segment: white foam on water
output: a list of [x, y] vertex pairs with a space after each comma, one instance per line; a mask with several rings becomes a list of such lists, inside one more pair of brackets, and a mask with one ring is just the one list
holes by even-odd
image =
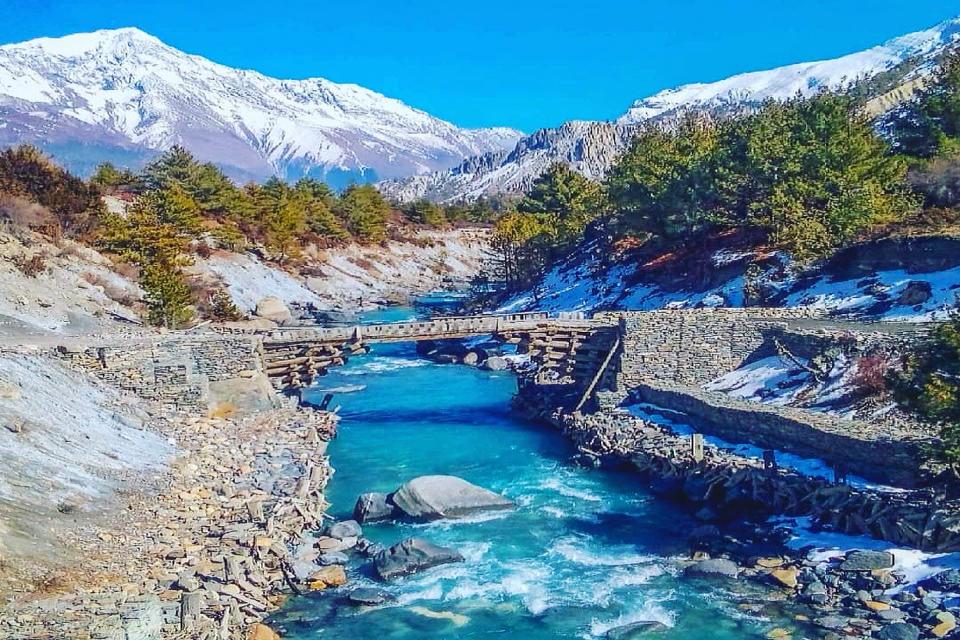
[[659, 622], [669, 627], [674, 627], [674, 619], [671, 613], [662, 607], [659, 600], [649, 600], [637, 609], [620, 615], [615, 618], [606, 620], [593, 619], [590, 625], [589, 633], [580, 636], [588, 640], [592, 638], [605, 636], [611, 629], [645, 621]]
[[503, 593], [515, 597], [519, 597], [525, 608], [532, 614], [537, 615], [547, 610], [552, 604], [549, 591], [546, 585], [551, 576], [552, 572], [550, 568], [538, 563], [515, 562], [504, 565], [510, 571], [501, 580]]
[[384, 356], [380, 356], [370, 360], [357, 367], [338, 370], [337, 374], [344, 375], [361, 375], [382, 373], [409, 368], [426, 366], [432, 363], [426, 360]]
[[556, 478], [548, 478], [539, 483], [539, 488], [554, 491], [566, 497], [572, 497], [592, 502], [599, 502], [603, 499], [587, 490], [575, 488], [565, 484]]
[[587, 566], [594, 566], [615, 567], [632, 565], [649, 564], [654, 562], [658, 559], [654, 556], [635, 553], [633, 548], [627, 545], [606, 546], [603, 552], [594, 552], [584, 547], [585, 539], [571, 536], [563, 539], [555, 543], [551, 551], [574, 563]]
[[366, 385], [359, 384], [355, 385], [347, 385], [325, 388], [319, 387], [315, 387], [310, 390], [319, 393], [323, 393], [346, 394], [360, 392], [366, 389]]

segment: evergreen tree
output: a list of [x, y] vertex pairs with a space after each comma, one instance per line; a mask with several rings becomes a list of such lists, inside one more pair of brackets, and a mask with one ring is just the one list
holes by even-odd
[[405, 217], [413, 223], [423, 225], [434, 227], [440, 227], [445, 226], [448, 222], [446, 213], [440, 205], [426, 200], [418, 200], [407, 205], [403, 210]]
[[545, 235], [543, 242], [554, 254], [568, 249], [582, 237], [588, 223], [600, 213], [604, 205], [601, 187], [563, 164], [557, 163], [548, 168], [533, 184], [530, 190], [517, 206], [518, 213], [533, 216]]
[[337, 211], [346, 222], [351, 233], [360, 240], [366, 242], [380, 242], [386, 238], [386, 225], [390, 211], [389, 205], [377, 189], [371, 185], [352, 185], [345, 190], [337, 205]]
[[898, 150], [913, 156], [928, 157], [938, 154], [960, 154], [960, 49], [954, 49], [946, 55], [926, 86], [920, 89], [910, 104], [899, 112], [893, 123], [893, 131]]
[[172, 329], [178, 328], [188, 323], [193, 317], [191, 292], [179, 270], [174, 265], [164, 262], [147, 263], [142, 269], [140, 283], [145, 293], [145, 300], [148, 310], [148, 321], [152, 324]]

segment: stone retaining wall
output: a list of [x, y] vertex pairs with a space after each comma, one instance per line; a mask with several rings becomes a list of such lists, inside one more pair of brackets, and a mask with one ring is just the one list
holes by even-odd
[[739, 399], [722, 393], [706, 391], [696, 387], [658, 381], [638, 384], [630, 391], [634, 399], [685, 413], [704, 431], [735, 443], [748, 443], [767, 448], [785, 450], [804, 456], [822, 459], [833, 465], [841, 465], [851, 472], [874, 481], [904, 487], [913, 487], [924, 483], [923, 449], [934, 441], [934, 434], [919, 432], [913, 428], [899, 432], [891, 432], [892, 427], [845, 419], [830, 414], [791, 407], [766, 404]]
[[670, 381], [685, 384], [699, 384], [713, 379], [738, 367], [766, 343], [766, 332], [776, 328], [786, 329], [788, 320], [821, 317], [821, 311], [806, 309], [745, 308], [741, 309], [697, 309], [665, 310], [620, 314], [623, 353], [620, 360], [617, 381], [618, 388], [629, 389], [646, 380]]
[[174, 337], [110, 346], [96, 346], [76, 349], [66, 346], [58, 347], [57, 352], [60, 357], [93, 373], [106, 382], [135, 394], [144, 399], [160, 403], [164, 408], [172, 410], [207, 409], [209, 383], [251, 375], [263, 369], [260, 342], [258, 338], [245, 336], [184, 335]]
[[811, 517], [814, 521], [832, 530], [854, 535], [864, 535], [927, 551], [951, 552], [960, 550], [960, 513], [957, 500], [950, 500], [929, 490], [895, 493], [856, 488], [801, 474], [787, 468], [765, 469], [762, 461], [743, 457], [707, 444], [700, 460], [694, 458], [689, 437], [677, 436], [665, 429], [626, 414], [604, 412], [585, 416], [552, 416], [547, 419], [557, 426], [586, 453], [629, 460], [634, 467], [652, 480], [657, 491], [673, 494], [731, 515], [746, 511], [756, 516], [758, 507], [769, 513]]

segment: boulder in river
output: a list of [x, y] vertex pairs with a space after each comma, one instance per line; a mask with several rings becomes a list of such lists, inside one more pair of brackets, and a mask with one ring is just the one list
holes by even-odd
[[392, 496], [393, 504], [409, 517], [420, 520], [433, 520], [445, 518], [459, 518], [486, 511], [510, 509], [515, 506], [513, 502], [498, 494], [470, 483], [458, 477], [443, 475], [420, 476], [402, 485]]
[[464, 561], [463, 556], [454, 549], [438, 546], [419, 538], [409, 538], [378, 553], [373, 559], [375, 571], [380, 579], [387, 580], [402, 576], [416, 573], [439, 565]]
[[372, 492], [362, 494], [358, 499], [354, 509], [354, 518], [360, 523], [380, 522], [394, 518], [396, 511], [396, 507], [391, 503], [388, 494]]
[[606, 632], [605, 637], [609, 640], [633, 640], [646, 637], [651, 634], [666, 632], [670, 628], [658, 621], [640, 621], [621, 626], [615, 627]]
[[499, 356], [492, 356], [483, 361], [483, 368], [493, 371], [506, 371], [509, 367], [509, 362], [506, 358]]
[[335, 523], [327, 527], [326, 534], [327, 536], [341, 540], [352, 537], [358, 537], [362, 536], [362, 529], [359, 523], [355, 520], [348, 520]]
[[347, 597], [348, 603], [358, 606], [373, 606], [380, 605], [396, 600], [393, 595], [383, 590], [371, 588], [357, 588], [350, 592]]
[[686, 568], [683, 575], [698, 577], [736, 577], [739, 573], [739, 568], [737, 564], [729, 559], [718, 558], [702, 560]]

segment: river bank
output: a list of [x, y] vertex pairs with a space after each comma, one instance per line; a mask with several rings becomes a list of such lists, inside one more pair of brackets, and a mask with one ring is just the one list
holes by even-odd
[[[54, 569], [36, 588], [13, 596], [0, 620], [0, 636], [7, 638], [147, 639], [175, 637], [233, 639], [247, 638], [252, 627], [280, 605], [289, 589], [287, 568], [302, 534], [321, 526], [326, 503], [322, 492], [332, 471], [325, 453], [327, 441], [335, 434], [336, 417], [330, 413], [286, 407], [235, 419], [182, 415], [157, 420], [152, 424], [177, 450], [166, 471], [157, 474], [150, 486], [130, 485], [123, 498], [127, 506], [88, 523], [58, 541], [79, 560]], [[262, 626], [260, 638], [274, 637]]]
[[[746, 580], [776, 587], [796, 625], [814, 637], [863, 636], [890, 639], [950, 636], [957, 627], [956, 609], [960, 599], [960, 554], [930, 554], [880, 541], [834, 533], [857, 506], [857, 490], [824, 478], [806, 477], [789, 468], [769, 468], [762, 459], [739, 456], [729, 444], [722, 448], [703, 443], [698, 454], [693, 451], [690, 438], [677, 435], [673, 426], [680, 414], [662, 424], [632, 415], [629, 408], [603, 410], [587, 415], [548, 410], [530, 391], [517, 397], [516, 408], [530, 417], [555, 427], [576, 445], [579, 463], [592, 467], [625, 468], [645, 479], [659, 497], [683, 503], [702, 524], [690, 533], [692, 558], [698, 561], [685, 571], [730, 580]], [[907, 495], [896, 491], [880, 497], [871, 510], [874, 520], [894, 511]], [[804, 518], [768, 517], [780, 499], [782, 513], [802, 514]], [[778, 483], [777, 478], [796, 480], [798, 493], [789, 493], [790, 482]], [[890, 516], [898, 524], [910, 520], [910, 513]], [[787, 637], [790, 632], [780, 629], [773, 637]], [[650, 408], [640, 408], [638, 413], [648, 417]], [[813, 461], [786, 458], [807, 465]]]

